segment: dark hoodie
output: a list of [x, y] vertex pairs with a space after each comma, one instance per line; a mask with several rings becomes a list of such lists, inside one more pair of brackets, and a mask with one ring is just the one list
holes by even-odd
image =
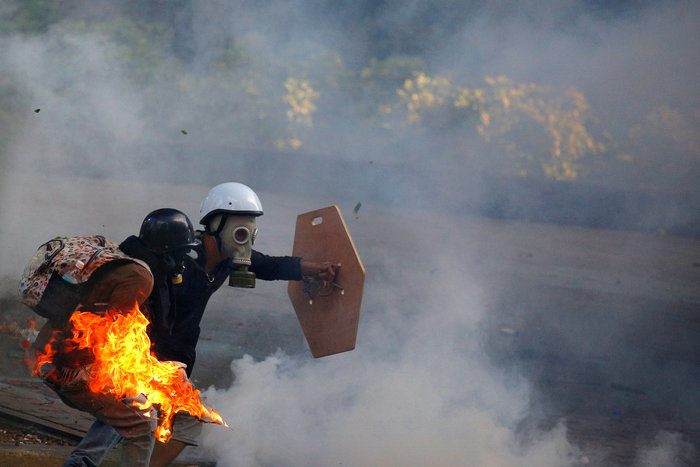
[[[211, 296], [228, 279], [231, 268], [230, 260], [225, 260], [219, 263], [210, 275], [205, 272], [206, 257], [203, 245], [193, 250], [195, 258], [187, 256], [185, 260], [185, 269], [182, 273], [182, 281], [178, 284], [172, 284], [171, 278], [163, 269], [162, 263], [138, 238], [131, 236], [119, 246], [128, 255], [146, 261], [154, 272], [154, 287], [153, 292], [146, 305], [151, 323], [149, 330], [153, 351], [160, 360], [173, 360], [187, 364], [186, 373], [190, 376], [196, 359], [196, 347], [200, 333], [200, 323], [207, 304]], [[251, 256], [251, 266], [249, 270], [255, 273], [257, 278], [263, 280], [301, 280], [301, 258], [286, 256], [269, 256], [253, 250]], [[196, 233], [201, 236], [201, 232]]]
[[161, 353], [158, 343], [171, 334], [176, 314], [175, 286], [172, 285], [171, 277], [163, 260], [151, 250], [136, 236], [130, 236], [119, 245], [120, 249], [129, 256], [146, 262], [151, 270], [154, 280], [153, 289], [149, 297], [141, 307], [141, 310], [148, 319], [150, 323], [147, 331], [152, 344], [152, 349], [160, 360], [170, 360]]

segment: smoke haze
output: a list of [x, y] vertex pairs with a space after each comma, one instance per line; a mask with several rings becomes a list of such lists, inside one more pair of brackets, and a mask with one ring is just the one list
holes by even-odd
[[[433, 465], [538, 466], [583, 465], [603, 456], [597, 446], [584, 453], [567, 438], [566, 420], [541, 427], [549, 413], [523, 367], [493, 364], [487, 329], [506, 336], [516, 332], [489, 315], [495, 304], [530, 307], [545, 329], [556, 309], [536, 295], [517, 303], [508, 290], [532, 272], [528, 269], [514, 279], [505, 272], [484, 277], [487, 252], [509, 247], [489, 244], [493, 232], [519, 229], [512, 223], [489, 224], [493, 231], [479, 231], [464, 213], [496, 212], [534, 220], [622, 228], [630, 217], [641, 230], [675, 229], [698, 236], [698, 160], [681, 179], [666, 182], [683, 196], [611, 198], [598, 185], [553, 187], [580, 204], [569, 205], [542, 191], [534, 194], [527, 182], [485, 178], [480, 168], [494, 164], [478, 135], [465, 135], [464, 144], [477, 156], [469, 166], [441, 154], [449, 152], [438, 131], [416, 134], [407, 146], [363, 119], [366, 105], [376, 97], [367, 89], [332, 105], [302, 151], [260, 149], [260, 142], [274, 141], [272, 119], [238, 114], [253, 94], [281, 99], [283, 74], [308, 73], [311, 80], [342, 73], [337, 57], [348, 67], [361, 68], [370, 56], [420, 54], [431, 73], [471, 83], [501, 74], [522, 82], [579, 88], [611, 133], [625, 134], [652, 108], [670, 104], [699, 118], [700, 4], [691, 1], [641, 2], [476, 2], [451, 16], [448, 1], [329, 2], [321, 6], [309, 1], [273, 2], [218, 0], [181, 2], [163, 35], [189, 70], [188, 82], [175, 82], [167, 70], [150, 75], [125, 58], [122, 46], [98, 31], [54, 24], [42, 35], [9, 34], [0, 38], [0, 81], [10, 80], [18, 86], [24, 121], [17, 122], [0, 165], [0, 236], [0, 275], [15, 285], [25, 262], [39, 244], [56, 235], [103, 234], [116, 242], [136, 232], [145, 213], [165, 205], [183, 210], [196, 222], [200, 201], [211, 185], [238, 180], [256, 189], [267, 211], [261, 222], [261, 249], [268, 254], [290, 254], [295, 214], [329, 204], [339, 204], [348, 222], [356, 201], [363, 206], [349, 227], [368, 272], [356, 351], [313, 361], [305, 352], [284, 348], [258, 359], [248, 356], [232, 361], [233, 386], [205, 391], [207, 402], [221, 413], [235, 431], [206, 426], [203, 446], [224, 466]], [[599, 291], [621, 279], [643, 284], [629, 293], [670, 296], [698, 305], [692, 282], [676, 284], [660, 274], [647, 284], [630, 272], [650, 262], [620, 264], [597, 250], [644, 256], [643, 241], [623, 235], [600, 238], [590, 231], [575, 230], [577, 236], [556, 251], [580, 248], [607, 268], [580, 279], [574, 269], [556, 262], [536, 277], [556, 277], [559, 285]], [[606, 329], [585, 328], [587, 332], [604, 336], [598, 349], [585, 332], [563, 326], [562, 351], [616, 363], [632, 356], [630, 380], [646, 371], [649, 384], [664, 370], [669, 390], [683, 410], [690, 407], [698, 386], [694, 363], [680, 362], [649, 368], [633, 357], [647, 334], [617, 342], [636, 319], [624, 312], [606, 314]], [[692, 455], [693, 445], [676, 433], [662, 432], [635, 457], [637, 465], [670, 465]], [[258, 82], [223, 82], [216, 64], [222, 49], [233, 43], [241, 49], [240, 70], [264, 70]], [[100, 1], [74, 8], [75, 19], [89, 25], [106, 12], [128, 10], [130, 2]], [[224, 289], [216, 294], [207, 313], [222, 321], [235, 312], [238, 295]], [[260, 285], [280, 306], [274, 313], [292, 314], [283, 285]], [[693, 239], [671, 240], [688, 256], [699, 260]], [[219, 322], [205, 316], [203, 335], [214, 334]], [[605, 182], [621, 192], [635, 189], [614, 178]], [[356, 18], [371, 18], [372, 28], [352, 29]], [[678, 338], [692, 347], [697, 325]], [[541, 234], [542, 254], [555, 241]], [[527, 255], [514, 246], [509, 260]], [[599, 373], [608, 376], [618, 370], [605, 367]]]
[[[528, 409], [528, 390], [525, 382], [494, 370], [485, 360], [477, 325], [483, 310], [478, 289], [469, 285], [468, 273], [447, 258], [442, 258], [440, 272], [415, 272], [408, 260], [384, 259], [390, 269], [379, 276], [369, 272], [357, 349], [351, 352], [312, 361], [279, 353], [257, 363], [248, 356], [232, 363], [236, 381], [228, 391], [206, 391], [207, 402], [218, 408], [234, 429], [234, 436], [224, 431], [207, 429], [206, 448], [212, 450], [223, 465], [458, 465], [466, 462], [475, 465], [568, 465], [575, 460], [562, 426], [547, 432], [516, 434], [516, 428]], [[425, 288], [409, 290], [420, 282]]]

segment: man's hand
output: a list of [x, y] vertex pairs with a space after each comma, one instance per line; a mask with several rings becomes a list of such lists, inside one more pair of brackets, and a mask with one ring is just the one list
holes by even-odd
[[336, 271], [341, 265], [330, 261], [316, 262], [301, 260], [301, 270], [303, 276], [311, 276], [322, 282], [324, 287], [330, 282], [333, 282], [336, 275]]
[[180, 377], [185, 381], [189, 381], [188, 377], [186, 372], [187, 364], [177, 361], [167, 361], [163, 363], [168, 363], [173, 364], [178, 367], [178, 369], [180, 373]]

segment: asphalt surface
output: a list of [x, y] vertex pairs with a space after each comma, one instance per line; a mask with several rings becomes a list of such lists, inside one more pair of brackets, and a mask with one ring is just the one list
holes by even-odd
[[[432, 213], [364, 206], [356, 218], [348, 214], [352, 208], [340, 206], [368, 273], [366, 281], [381, 285], [392, 268], [418, 267], [428, 282], [431, 275], [439, 275], [441, 264], [415, 265], [414, 253], [427, 237], [431, 255], [446, 246], [483, 291], [487, 312], [478, 325], [487, 359], [505, 372], [518, 372], [532, 384], [531, 413], [522, 419], [523, 433], [532, 425], [546, 427], [565, 421], [569, 441], [585, 453], [578, 464], [620, 466], [635, 465], [639, 448], [649, 445], [660, 431], [678, 434], [688, 448], [677, 453], [672, 465], [700, 465], [700, 409], [696, 403], [700, 385], [700, 240], [666, 235], [499, 221], [459, 215], [447, 218]], [[258, 287], [247, 291], [225, 288], [215, 294], [204, 319], [193, 380], [198, 387], [227, 388], [235, 379], [229, 363], [247, 353], [259, 360], [279, 349], [296, 356], [309, 354], [302, 333], [287, 298], [285, 284], [259, 282]], [[48, 433], [74, 444], [90, 423], [90, 418], [63, 405], [25, 371], [21, 342], [31, 335], [26, 325], [27, 312], [3, 298], [2, 379], [0, 383], [0, 421], [9, 426], [20, 420], [31, 432]], [[261, 193], [270, 207], [265, 216], [274, 219], [266, 228], [259, 250], [282, 255], [291, 249], [295, 213], [331, 204], [325, 199], [301, 200]], [[57, 462], [66, 455], [66, 447], [34, 443], [29, 446], [0, 445], [0, 451], [8, 455], [19, 449], [53, 457]], [[212, 454], [188, 448], [179, 460], [186, 465], [212, 465]], [[381, 311], [380, 301], [372, 295], [372, 288], [363, 303], [363, 310]], [[405, 286], [408, 298], [420, 287], [418, 283]], [[182, 196], [200, 192], [202, 187], [189, 187]], [[7, 291], [15, 285], [6, 279]]]

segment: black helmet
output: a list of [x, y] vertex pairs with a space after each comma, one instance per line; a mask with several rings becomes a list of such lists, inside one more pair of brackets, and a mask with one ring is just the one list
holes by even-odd
[[149, 213], [144, 220], [140, 230], [139, 237], [144, 244], [150, 249], [159, 254], [163, 254], [175, 251], [192, 248], [197, 245], [194, 238], [194, 231], [193, 226], [187, 215], [178, 210], [170, 208], [162, 208]]

